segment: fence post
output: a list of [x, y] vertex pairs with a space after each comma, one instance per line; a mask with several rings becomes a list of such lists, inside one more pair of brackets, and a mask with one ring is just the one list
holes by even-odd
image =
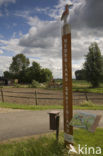
[[87, 92], [85, 92], [86, 101], [90, 101], [88, 99]]
[[4, 97], [2, 88], [1, 87], [1, 93], [2, 101], [4, 104]]
[[38, 105], [37, 100], [37, 93], [35, 89], [35, 101], [36, 105]]

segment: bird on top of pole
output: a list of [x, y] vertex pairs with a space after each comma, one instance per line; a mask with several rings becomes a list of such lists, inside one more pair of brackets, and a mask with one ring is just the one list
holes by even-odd
[[64, 24], [67, 24], [67, 19], [69, 15], [69, 7], [73, 6], [73, 4], [68, 5], [67, 3], [65, 6], [65, 10], [62, 15], [61, 17], [61, 21], [64, 21]]

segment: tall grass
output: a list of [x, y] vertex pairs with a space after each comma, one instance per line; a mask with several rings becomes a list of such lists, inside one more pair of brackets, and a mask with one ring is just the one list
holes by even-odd
[[[63, 132], [61, 132], [59, 138], [59, 142], [57, 143], [55, 136], [55, 134], [50, 134], [46, 136], [41, 137], [37, 139], [33, 138], [25, 140], [21, 140], [17, 142], [15, 141], [2, 144], [0, 144], [0, 156], [68, 156], [68, 151], [65, 147], [64, 145], [64, 141]], [[74, 144], [75, 148], [80, 144], [81, 146], [85, 146], [86, 144], [88, 147], [92, 147], [91, 146], [95, 148], [98, 147], [103, 147], [103, 129], [96, 129], [98, 130], [94, 133], [91, 133], [85, 130], [81, 129], [75, 129], [74, 132]], [[102, 156], [103, 156], [103, 150], [101, 155]]]

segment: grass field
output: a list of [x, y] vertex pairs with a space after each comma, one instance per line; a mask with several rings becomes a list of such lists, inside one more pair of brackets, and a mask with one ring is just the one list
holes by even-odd
[[[20, 104], [8, 103], [4, 103], [0, 102], [0, 108], [8, 108], [17, 109], [32, 110], [42, 110], [57, 109], [63, 109], [63, 106], [61, 105], [43, 105], [45, 106], [41, 105], [37, 105], [39, 106], [33, 105], [28, 105]], [[73, 106], [73, 109], [76, 110], [103, 110], [103, 105], [95, 105], [90, 102], [84, 102], [86, 103], [79, 105], [81, 106]]]
[[[88, 82], [84, 80], [72, 80], [73, 91], [79, 91], [86, 92], [84, 91], [90, 92], [99, 93], [103, 93], [103, 83], [100, 83], [100, 86], [97, 88], [92, 88], [91, 84]], [[24, 85], [18, 84], [17, 86], [13, 85], [15, 86], [1, 86], [1, 89], [2, 87], [7, 89], [8, 88], [30, 88], [30, 85]], [[51, 88], [52, 89], [47, 88], [47, 83], [42, 83], [44, 84], [40, 84], [39, 88], [43, 89], [56, 90], [63, 90], [60, 88], [53, 88], [55, 89]], [[62, 83], [62, 80], [58, 80], [60, 81], [57, 81], [57, 83]]]
[[[49, 134], [45, 136], [43, 136], [39, 138], [33, 137], [29, 139], [25, 139], [23, 140], [21, 139], [17, 141], [17, 140], [7, 142], [3, 143], [0, 144], [0, 156], [68, 156], [68, 149], [66, 149], [64, 145], [64, 141], [63, 132], [61, 132], [59, 138], [59, 142], [57, 143], [55, 138], [55, 134]], [[95, 133], [91, 133], [85, 130], [81, 129], [75, 129], [74, 132], [74, 145], [77, 150], [78, 143], [79, 144], [83, 147], [83, 146], [87, 145], [87, 147], [92, 147], [97, 148], [95, 147], [100, 147], [102, 148], [102, 152], [101, 156], [103, 156], [103, 129], [97, 129]], [[92, 156], [92, 152], [91, 155]], [[83, 154], [81, 155], [83, 156]], [[96, 156], [95, 154], [94, 156]]]
[[73, 83], [73, 91], [80, 92], [86, 92], [99, 93], [103, 93], [103, 83], [100, 83], [100, 86], [97, 88], [92, 88], [90, 83], [86, 82], [88, 81], [78, 80], [74, 80], [72, 81]]

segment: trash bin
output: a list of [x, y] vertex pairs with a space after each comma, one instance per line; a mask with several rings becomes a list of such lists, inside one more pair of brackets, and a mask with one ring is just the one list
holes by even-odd
[[59, 129], [59, 113], [61, 112], [57, 111], [52, 111], [50, 112], [49, 112], [50, 126], [50, 130], [55, 130]]

